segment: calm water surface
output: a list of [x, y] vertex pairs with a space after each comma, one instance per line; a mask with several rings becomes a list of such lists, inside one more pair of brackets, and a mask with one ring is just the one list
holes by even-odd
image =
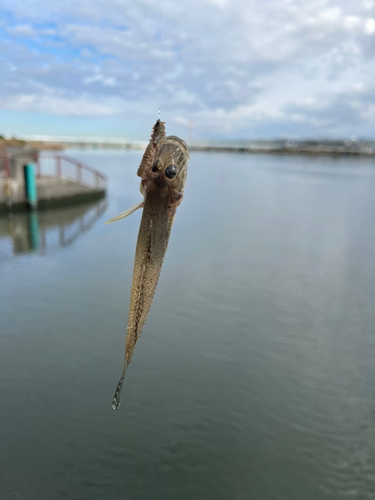
[[109, 177], [108, 198], [97, 203], [0, 220], [0, 500], [199, 499], [274, 500], [374, 499], [375, 495], [375, 160], [192, 153], [185, 198], [178, 210], [155, 301], [127, 375], [120, 412], [111, 410], [111, 400], [121, 371], [135, 246], [141, 213], [106, 227], [102, 223], [141, 199], [136, 172], [142, 152], [76, 151], [69, 153], [104, 171]]

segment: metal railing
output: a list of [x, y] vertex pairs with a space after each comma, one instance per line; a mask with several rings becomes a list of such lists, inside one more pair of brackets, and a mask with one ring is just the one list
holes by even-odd
[[11, 164], [10, 160], [11, 158], [11, 154], [6, 152], [0, 152], [0, 177], [2, 177], [8, 179], [11, 177]]
[[65, 155], [39, 155], [37, 163], [37, 177], [46, 176], [60, 178], [65, 178], [79, 183], [96, 190], [103, 190], [106, 188], [107, 178], [105, 175], [80, 161]]
[[9, 209], [12, 205], [11, 192], [11, 177], [12, 173], [11, 162], [11, 154], [6, 152], [0, 152], [0, 178], [5, 180], [2, 182], [5, 195], [6, 204]]

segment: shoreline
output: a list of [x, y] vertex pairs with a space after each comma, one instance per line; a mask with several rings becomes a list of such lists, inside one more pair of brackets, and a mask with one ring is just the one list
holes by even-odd
[[[366, 140], [282, 140], [246, 141], [196, 141], [187, 139], [189, 151], [257, 154], [303, 155], [314, 156], [350, 156], [375, 157], [375, 141]], [[79, 137], [45, 137], [37, 140], [31, 138], [0, 140], [0, 150], [15, 146], [27, 146], [40, 151], [49, 150], [60, 151], [66, 149], [112, 149], [143, 150], [148, 146], [148, 141], [131, 141], [119, 138]]]
[[188, 147], [190, 151], [215, 152], [257, 154], [268, 154], [291, 155], [322, 156], [332, 156], [336, 157], [347, 156], [375, 157], [375, 151], [368, 151], [348, 149], [310, 148], [294, 147], [296, 148], [266, 148], [268, 147], [260, 148], [253, 147], [225, 146], [197, 146], [193, 145]]

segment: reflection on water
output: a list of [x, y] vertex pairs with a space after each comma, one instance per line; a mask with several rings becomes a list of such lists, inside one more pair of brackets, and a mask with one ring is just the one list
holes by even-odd
[[100, 201], [39, 211], [33, 211], [4, 215], [0, 217], [0, 259], [20, 254], [38, 251], [43, 253], [72, 244], [78, 237], [90, 229], [96, 220], [103, 215], [107, 208], [107, 201], [102, 199]]

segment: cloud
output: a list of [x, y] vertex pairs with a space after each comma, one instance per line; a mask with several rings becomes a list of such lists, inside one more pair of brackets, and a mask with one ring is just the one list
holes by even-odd
[[365, 21], [365, 27], [364, 29], [366, 34], [370, 36], [374, 35], [375, 33], [375, 20], [374, 18], [370, 18]]
[[[0, 46], [3, 68], [8, 78], [0, 80], [1, 108], [78, 116], [121, 116], [130, 123], [141, 116], [148, 134], [150, 115], [155, 115], [160, 102], [164, 118], [173, 121], [184, 132], [193, 120], [196, 135], [237, 137], [324, 134], [329, 136], [373, 134], [373, 81], [375, 54], [375, 1], [353, 2], [327, 0], [245, 0], [184, 0], [180, 2], [140, 0], [136, 3], [126, 0], [87, 0], [62, 2], [3, 0], [2, 4], [7, 21], [0, 26]], [[355, 85], [367, 90], [362, 92], [355, 91]]]
[[20, 94], [7, 99], [0, 99], [0, 104], [2, 109], [22, 111], [28, 111], [65, 116], [76, 116], [97, 117], [114, 115], [119, 113], [119, 103], [112, 99], [104, 103], [93, 103], [91, 99], [79, 98], [68, 98], [48, 95], [42, 96], [35, 94]]
[[36, 34], [36, 32], [32, 26], [28, 24], [21, 24], [8, 28], [8, 33], [12, 35], [24, 37], [34, 37]]

